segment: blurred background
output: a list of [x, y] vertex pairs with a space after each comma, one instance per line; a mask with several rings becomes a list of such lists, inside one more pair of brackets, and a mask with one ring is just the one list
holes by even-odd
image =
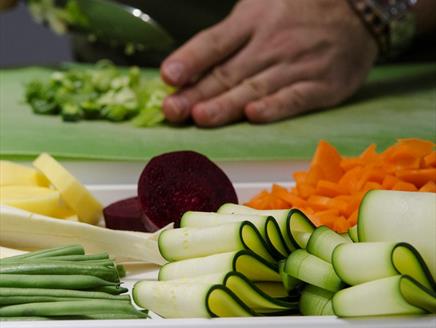
[[[29, 10], [32, 3], [43, 4], [39, 12], [45, 14], [50, 11], [63, 0], [22, 1], [0, 0], [0, 8], [5, 7], [0, 12], [0, 66], [4, 67], [40, 64], [50, 64], [73, 60], [80, 61], [93, 62], [101, 58], [107, 58], [118, 64], [136, 64], [148, 66], [157, 66], [164, 57], [173, 49], [187, 40], [199, 31], [218, 22], [230, 12], [236, 0], [176, 0], [147, 0], [133, 1], [125, 0], [116, 2], [131, 8], [139, 8], [145, 15], [147, 20], [150, 16], [174, 41], [171, 48], [166, 47], [158, 51], [149, 49], [143, 50], [136, 48], [134, 52], [126, 53], [125, 44], [121, 45], [111, 44], [92, 39], [89, 35], [58, 33], [53, 33], [53, 24], [40, 24], [35, 21], [35, 17], [30, 14]], [[106, 28], [114, 30], [121, 26], [123, 30], [129, 27], [129, 23], [113, 22], [117, 15], [107, 16], [101, 14], [100, 22], [107, 22]], [[100, 5], [106, 1], [92, 1], [93, 5]], [[62, 3], [67, 7], [72, 1], [67, 0]], [[132, 25], [132, 31], [138, 31]], [[89, 3], [81, 1], [81, 5]], [[100, 6], [97, 12], [102, 12]], [[4, 5], [10, 3], [14, 5]]]
[[1, 67], [37, 64], [50, 64], [62, 61], [68, 61], [72, 59], [72, 49], [69, 37], [65, 35], [61, 36], [54, 33], [49, 29], [40, 24], [35, 23], [28, 11], [24, 2], [20, 2], [13, 8], [0, 12], [0, 65]]
[[[40, 12], [50, 11], [52, 7], [61, 3], [65, 6], [77, 0], [29, 0], [25, 1], [7, 0], [0, 0], [0, 67], [55, 64], [72, 60], [86, 62], [94, 62], [102, 58], [107, 58], [118, 64], [128, 65], [135, 64], [145, 66], [158, 66], [161, 61], [170, 51], [183, 43], [199, 31], [218, 22], [230, 12], [237, 0], [129, 0], [117, 1], [118, 4], [126, 5], [130, 8], [139, 8], [148, 18], [152, 18], [174, 41], [171, 47], [163, 50], [138, 49], [126, 55], [125, 43], [121, 46], [93, 40], [87, 35], [53, 33], [53, 27], [48, 29], [48, 24], [37, 23], [30, 13], [29, 8], [32, 3], [40, 3], [45, 4]], [[416, 40], [414, 45], [405, 53], [394, 61], [405, 61], [434, 62], [436, 55], [436, 42], [428, 42], [435, 36], [425, 36], [420, 40]], [[118, 22], [111, 25], [114, 21], [114, 15], [105, 17], [101, 15], [100, 22], [107, 22], [108, 28], [121, 29], [131, 26], [131, 31], [138, 31], [136, 27]], [[90, 2], [80, 1], [81, 5], [90, 3], [99, 4], [106, 2], [102, 0], [94, 0]], [[125, 31], [126, 36], [130, 32]], [[97, 12], [101, 12], [99, 7]]]

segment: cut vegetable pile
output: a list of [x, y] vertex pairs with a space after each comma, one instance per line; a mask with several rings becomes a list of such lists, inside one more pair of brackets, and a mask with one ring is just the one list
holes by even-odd
[[83, 248], [78, 245], [73, 245], [9, 257], [0, 260], [0, 320], [29, 320], [54, 319], [134, 319], [147, 317], [147, 311], [139, 311], [132, 305], [126, 288], [120, 287], [120, 277], [123, 273], [123, 268], [115, 264], [106, 253], [86, 255]]
[[171, 92], [171, 88], [158, 79], [150, 80], [142, 76], [138, 67], [131, 67], [128, 72], [119, 69], [108, 61], [101, 61], [94, 67], [72, 67], [64, 71], [57, 71], [53, 73], [49, 81], [34, 80], [26, 85], [26, 102], [31, 106], [34, 113], [48, 115], [61, 115], [64, 121], [71, 121], [103, 119], [115, 122], [130, 120], [137, 126], [144, 127], [156, 125], [164, 120], [161, 106], [165, 96]]
[[230, 180], [218, 166], [205, 156], [193, 151], [177, 151], [163, 154], [153, 157], [147, 164], [140, 175], [137, 188], [137, 197], [121, 200], [107, 206], [104, 210], [104, 218], [107, 227], [128, 230], [148, 231], [153, 232], [170, 224], [178, 225], [183, 213], [190, 210], [201, 211], [215, 211], [223, 204], [229, 202], [238, 203], [236, 192]]
[[[10, 256], [0, 259], [0, 320], [75, 319], [127, 319], [146, 318], [147, 309], [164, 318], [223, 317], [297, 315], [335, 315], [341, 317], [407, 315], [436, 313], [436, 194], [432, 188], [436, 175], [434, 143], [407, 138], [379, 155], [370, 147], [360, 158], [342, 159], [330, 145], [321, 142], [309, 171], [296, 174], [297, 186], [289, 192], [276, 185], [267, 198], [257, 197], [254, 201], [261, 209], [237, 204], [237, 197], [231, 182], [222, 170], [203, 155], [189, 151], [167, 153], [153, 158], [144, 169], [139, 179], [137, 196], [114, 203], [103, 210], [107, 228], [96, 226], [102, 215], [102, 206], [80, 182], [48, 154], [40, 154], [31, 168], [0, 160], [0, 246], [25, 250], [46, 249], [30, 253], [14, 254], [13, 250], [2, 248]], [[132, 290], [133, 301], [145, 311], [138, 311], [120, 286], [120, 277], [126, 271], [114, 263], [143, 262], [161, 265], [157, 280], [139, 280]], [[398, 179], [391, 189], [405, 189], [404, 180], [415, 185], [412, 191], [382, 190], [393, 178]], [[167, 227], [154, 233], [112, 229], [155, 230]], [[304, 199], [298, 194], [303, 190], [315, 192]], [[343, 210], [352, 213], [357, 225], [349, 218], [345, 219]], [[316, 200], [331, 207], [327, 209], [315, 206]], [[381, 187], [376, 189], [374, 178], [379, 180]], [[168, 229], [167, 223], [175, 224], [176, 229]], [[344, 193], [334, 194], [341, 187]], [[85, 251], [98, 254], [85, 255]], [[77, 243], [82, 246], [68, 246]]]
[[111, 257], [122, 262], [142, 262], [160, 264], [164, 263], [164, 259], [160, 256], [155, 235], [151, 233], [137, 233], [125, 231], [117, 231], [97, 226], [102, 216], [102, 205], [79, 181], [58, 162], [48, 154], [41, 154], [33, 163], [34, 168], [32, 168], [6, 161], [0, 161], [0, 224], [1, 228], [0, 245], [23, 250], [35, 250], [77, 243], [81, 243], [87, 252], [108, 252]]
[[58, 162], [48, 154], [42, 153], [33, 163], [34, 168], [30, 168], [22, 165], [6, 161], [0, 161], [0, 170], [1, 174], [0, 187], [0, 205], [7, 205], [22, 209], [27, 211], [52, 217], [66, 219], [73, 219], [92, 224], [97, 224], [102, 214], [102, 206], [88, 190], [69, 172]]
[[[300, 210], [257, 210], [240, 205], [225, 204], [216, 213], [206, 212], [186, 212], [181, 220], [179, 229], [163, 231], [159, 236], [159, 248], [162, 255], [168, 262], [159, 270], [159, 281], [143, 280], [138, 282], [133, 289], [133, 298], [137, 304], [167, 318], [194, 317], [220, 317], [300, 314], [309, 315], [336, 315], [342, 317], [436, 313], [436, 285], [433, 277], [436, 271], [436, 261], [434, 253], [436, 246], [436, 194], [378, 190], [368, 192], [360, 208], [357, 230], [341, 235], [325, 226], [315, 227]], [[414, 231], [409, 231], [414, 222]]]
[[434, 142], [418, 139], [400, 139], [396, 144], [390, 147], [380, 154], [376, 152], [376, 145], [371, 145], [357, 157], [342, 157], [333, 146], [324, 141], [320, 142], [316, 150], [308, 172], [295, 172], [293, 176], [297, 186], [289, 190], [279, 185], [273, 185], [271, 191], [263, 191], [247, 203], [248, 206], [258, 209], [276, 209], [296, 207], [303, 211], [316, 226], [325, 225], [339, 233], [345, 232], [351, 227], [356, 226], [359, 204], [368, 190], [390, 190], [436, 192], [436, 154]]

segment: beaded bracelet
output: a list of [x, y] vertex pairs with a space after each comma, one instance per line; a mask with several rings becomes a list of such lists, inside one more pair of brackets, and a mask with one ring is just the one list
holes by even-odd
[[380, 59], [386, 59], [393, 58], [404, 50], [411, 42], [415, 34], [415, 19], [413, 9], [418, 0], [348, 0], [350, 5], [376, 40], [380, 51]]

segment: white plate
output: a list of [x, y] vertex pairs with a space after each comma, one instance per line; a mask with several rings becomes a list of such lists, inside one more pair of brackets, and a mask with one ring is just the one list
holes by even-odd
[[[393, 327], [410, 328], [415, 327], [436, 328], [436, 315], [398, 317], [345, 319], [340, 319], [333, 316], [298, 316], [276, 317], [196, 319], [162, 319], [152, 314], [153, 319], [121, 320], [78, 320], [1, 322], [0, 328], [52, 328], [56, 327], [65, 328], [99, 328], [118, 327], [122, 328], [157, 327], [185, 327], [230, 328], [260, 327], [277, 328], [304, 327], [317, 328], [346, 327], [356, 328], [377, 327], [389, 328]], [[125, 185], [87, 185], [91, 192], [105, 205], [118, 200], [136, 195], [136, 186], [132, 184]], [[270, 188], [272, 183], [236, 183], [235, 186], [240, 202], [244, 202], [261, 190]], [[130, 288], [139, 278], [157, 278], [157, 269], [151, 265], [147, 270], [136, 274], [131, 274], [123, 279], [125, 286]], [[289, 182], [281, 185], [289, 187]]]

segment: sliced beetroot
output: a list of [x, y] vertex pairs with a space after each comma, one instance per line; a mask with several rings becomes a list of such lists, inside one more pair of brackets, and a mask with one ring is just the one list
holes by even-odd
[[224, 172], [215, 164], [205, 156], [192, 151], [178, 151], [168, 153], [152, 158], [141, 174], [138, 184], [138, 197], [145, 215], [143, 219], [145, 224], [154, 231], [172, 222], [178, 227], [181, 216], [187, 211], [216, 211], [223, 203], [238, 203], [237, 195], [231, 182]]
[[141, 207], [137, 197], [131, 197], [133, 198], [124, 199], [113, 203], [103, 209], [103, 214], [105, 222], [106, 227], [112, 229], [121, 230], [138, 231], [145, 232], [149, 231], [144, 224], [143, 215], [143, 211]]

